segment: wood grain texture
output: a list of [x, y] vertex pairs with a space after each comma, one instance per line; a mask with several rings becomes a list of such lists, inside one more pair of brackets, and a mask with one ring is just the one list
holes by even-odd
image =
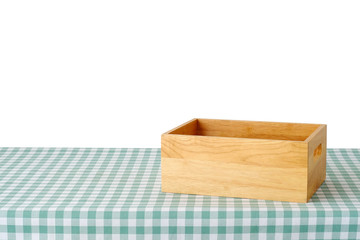
[[248, 121], [244, 121], [204, 119], [198, 119], [198, 135], [211, 136], [235, 137], [240, 138], [272, 139], [275, 140], [284, 140], [303, 141], [316, 129], [321, 125], [315, 124], [284, 123], [272, 122]]
[[[284, 125], [285, 130], [279, 134], [276, 130], [271, 130], [273, 122], [268, 127], [262, 126], [262, 132], [257, 128], [257, 136], [272, 136], [272, 139], [238, 137], [240, 131], [252, 124], [248, 122], [244, 123], [246, 127], [237, 127], [236, 134], [232, 133], [230, 126], [239, 125], [239, 121], [235, 124], [221, 122], [221, 120], [205, 121], [208, 126], [204, 127], [202, 119], [196, 119], [162, 135], [161, 150], [162, 191], [167, 192], [210, 195], [262, 199], [297, 202], [307, 202], [319, 185], [318, 183], [322, 178], [317, 175], [322, 171], [321, 167], [326, 158], [321, 154], [315, 166], [309, 159], [311, 153], [314, 159], [314, 150], [320, 145], [316, 142], [321, 142], [326, 151], [326, 140], [318, 140], [322, 132], [323, 125], [310, 124], [302, 128], [308, 133], [302, 135], [293, 126], [289, 128], [289, 124]], [[288, 138], [293, 138], [299, 136], [305, 141], [291, 140], [283, 140], [273, 139], [277, 136]], [[287, 137], [286, 131], [290, 131], [291, 137]], [[209, 130], [214, 135], [209, 135]], [[262, 121], [261, 125], [267, 125]], [[253, 135], [246, 133], [248, 137]], [[318, 149], [316, 154], [320, 154]], [[310, 172], [309, 167], [313, 167]], [[309, 129], [313, 129], [312, 133]]]
[[180, 134], [191, 135], [195, 135], [197, 134], [198, 124], [198, 119], [193, 119], [189, 121], [167, 132], [166, 134]]
[[307, 168], [307, 162], [303, 159], [307, 157], [307, 144], [300, 142], [296, 142], [277, 140], [249, 139], [237, 138], [213, 137], [201, 136], [164, 134], [162, 137], [162, 143], [161, 147], [162, 153], [162, 157], [167, 158], [193, 159], [215, 161], [220, 164], [233, 162], [238, 163], [265, 166], [272, 166], [284, 168], [295, 168], [299, 167], [303, 168]]
[[[308, 186], [307, 199], [309, 200], [325, 180], [326, 178], [326, 152], [327, 140], [326, 142], [327, 136], [327, 125], [322, 125], [307, 139], [308, 145]], [[319, 157], [319, 145], [321, 148], [321, 153]]]

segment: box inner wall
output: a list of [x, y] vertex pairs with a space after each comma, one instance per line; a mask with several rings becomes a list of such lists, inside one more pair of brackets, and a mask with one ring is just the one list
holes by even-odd
[[321, 125], [315, 124], [283, 123], [273, 122], [240, 121], [226, 120], [200, 119], [194, 119], [194, 120], [168, 133], [171, 134], [175, 134], [194, 135], [205, 136], [228, 137], [242, 138], [263, 139], [283, 140], [298, 141], [304, 141]]

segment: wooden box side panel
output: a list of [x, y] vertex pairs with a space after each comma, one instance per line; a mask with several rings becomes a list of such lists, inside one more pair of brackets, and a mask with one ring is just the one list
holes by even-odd
[[229, 120], [201, 119], [198, 119], [198, 129], [199, 135], [210, 136], [234, 137], [243, 138], [268, 139], [278, 140], [282, 140], [303, 141], [309, 137], [311, 133], [315, 131], [320, 125], [316, 124], [285, 123], [281, 122], [267, 122], [251, 121]]
[[323, 125], [318, 128], [310, 138], [308, 145], [308, 194], [307, 198], [309, 200], [325, 180], [326, 176], [326, 160], [327, 138], [327, 125]]
[[198, 119], [194, 118], [195, 119], [190, 120], [179, 126], [165, 133], [166, 134], [176, 134], [193, 135], [197, 135], [198, 123]]
[[183, 135], [175, 135], [163, 134], [162, 139], [161, 152], [162, 191], [169, 192], [249, 198], [285, 201], [306, 202], [307, 198], [307, 143], [271, 140], [225, 138]]

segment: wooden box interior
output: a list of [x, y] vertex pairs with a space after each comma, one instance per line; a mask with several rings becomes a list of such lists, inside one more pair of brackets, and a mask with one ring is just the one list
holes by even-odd
[[189, 122], [182, 125], [166, 133], [169, 134], [175, 134], [190, 135], [209, 136], [224, 137], [239, 138], [262, 139], [297, 141], [306, 141], [310, 136], [322, 124], [311, 124], [289, 123], [270, 122], [250, 121], [228, 120], [200, 119], [194, 119]]

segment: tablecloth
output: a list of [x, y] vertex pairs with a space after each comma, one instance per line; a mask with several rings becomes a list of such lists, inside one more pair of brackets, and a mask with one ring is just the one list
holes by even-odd
[[207, 196], [165, 193], [161, 193], [160, 149], [154, 148], [0, 148], [0, 239], [260, 239], [353, 239], [360, 238], [359, 216], [360, 204], [360, 149], [327, 149], [327, 176], [326, 180], [308, 204]]

